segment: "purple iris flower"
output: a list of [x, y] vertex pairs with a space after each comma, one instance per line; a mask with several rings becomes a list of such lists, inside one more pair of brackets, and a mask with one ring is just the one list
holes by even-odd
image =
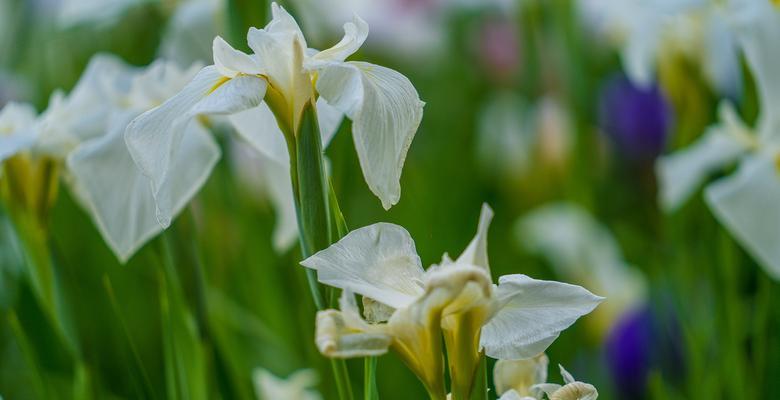
[[654, 160], [664, 149], [668, 132], [671, 126], [672, 116], [671, 108], [658, 87], [654, 86], [643, 88], [636, 86], [625, 76], [621, 75], [611, 78], [604, 86], [601, 94], [599, 116], [601, 128], [613, 142], [617, 151], [625, 159], [637, 162], [645, 162]]

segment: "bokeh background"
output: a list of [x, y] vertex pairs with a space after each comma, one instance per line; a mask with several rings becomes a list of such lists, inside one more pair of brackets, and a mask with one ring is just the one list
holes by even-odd
[[[660, 212], [654, 164], [657, 155], [688, 145], [716, 120], [717, 100], [728, 96], [749, 121], [758, 113], [752, 78], [741, 60], [734, 89], [714, 89], [695, 62], [670, 48], [650, 87], [635, 86], [623, 71], [619, 45], [603, 27], [586, 0], [288, 0], [279, 2], [298, 18], [313, 47], [324, 48], [339, 40], [341, 25], [355, 11], [368, 21], [371, 33], [358, 58], [396, 69], [410, 78], [427, 106], [404, 167], [401, 202], [386, 213], [364, 183], [346, 120], [326, 152], [334, 186], [348, 225], [353, 228], [385, 220], [409, 229], [425, 266], [439, 261], [442, 253], [458, 254], [473, 236], [482, 202], [490, 204], [497, 213], [490, 231], [489, 253], [494, 276], [517, 273], [580, 284], [609, 299], [596, 311], [565, 331], [548, 351], [553, 366], [560, 362], [579, 379], [597, 386], [602, 399], [780, 398], [775, 378], [780, 375], [780, 300], [775, 284], [719, 225], [699, 196], [671, 215]], [[324, 398], [335, 397], [328, 364], [313, 347], [313, 311], [297, 246], [279, 253], [271, 244], [277, 215], [256, 172], [260, 165], [224, 132], [219, 137], [224, 155], [202, 191], [168, 231], [186, 302], [169, 304], [163, 293], [154, 241], [121, 266], [67, 190], [60, 190], [49, 220], [56, 271], [83, 363], [79, 368], [40, 310], [25, 277], [24, 255], [9, 220], [0, 213], [0, 394], [5, 399], [66, 398], [167, 398], [165, 312], [190, 311], [203, 347], [178, 336], [175, 340], [190, 365], [203, 365], [203, 393], [189, 393], [187, 398], [256, 398], [251, 375], [259, 367], [282, 377], [302, 368], [318, 369]], [[263, 0], [0, 0], [0, 102], [29, 101], [42, 111], [53, 90], [72, 88], [92, 55], [111, 51], [133, 65], [146, 65], [161, 56], [187, 66], [196, 61], [211, 63], [211, 41], [217, 33], [244, 50], [246, 29], [266, 24], [270, 5]], [[425, 398], [425, 391], [392, 353], [379, 359], [378, 384], [382, 399]], [[529, 219], [555, 210], [570, 212], [559, 224]], [[361, 362], [349, 363], [356, 390], [362, 385]], [[561, 381], [556, 368], [550, 367], [550, 380]]]

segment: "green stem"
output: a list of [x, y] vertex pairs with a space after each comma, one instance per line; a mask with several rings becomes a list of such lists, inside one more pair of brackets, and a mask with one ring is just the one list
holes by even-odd
[[364, 357], [364, 400], [378, 400], [378, 390], [376, 384], [376, 375], [377, 357]]
[[[320, 131], [317, 120], [316, 109], [312, 101], [305, 105], [298, 130], [293, 136], [289, 132], [285, 132], [290, 158], [291, 178], [296, 208], [302, 253], [303, 257], [307, 258], [317, 252], [331, 245], [331, 218], [328, 199], [328, 182], [325, 175]], [[331, 364], [340, 400], [353, 400], [353, 395], [345, 360], [332, 359]], [[307, 278], [314, 302], [318, 310], [322, 310], [327, 306], [317, 279], [316, 270], [306, 269]]]

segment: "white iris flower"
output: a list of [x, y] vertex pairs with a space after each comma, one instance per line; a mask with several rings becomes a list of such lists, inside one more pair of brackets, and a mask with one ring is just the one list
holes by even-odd
[[[558, 282], [537, 280], [518, 274], [501, 276], [498, 285], [492, 284], [487, 255], [487, 232], [493, 211], [486, 204], [482, 210], [477, 234], [460, 257], [453, 261], [446, 254], [440, 264], [424, 270], [409, 233], [398, 225], [379, 223], [352, 231], [337, 243], [300, 263], [317, 271], [320, 282], [345, 290], [341, 303], [341, 311], [327, 310], [318, 313], [316, 342], [321, 352], [329, 357], [352, 357], [382, 354], [393, 349], [421, 379], [431, 394], [442, 397], [443, 383], [439, 381], [443, 370], [441, 339], [443, 334], [447, 348], [454, 393], [468, 393], [482, 352], [491, 357], [501, 359], [521, 359], [535, 356], [543, 351], [568, 327], [580, 317], [592, 311], [603, 299], [578, 286]], [[365, 321], [360, 315], [352, 293], [363, 295]]]
[[[130, 121], [143, 112], [156, 106], [182, 88], [200, 67], [182, 70], [170, 63], [157, 62], [144, 69], [133, 68], [111, 55], [96, 55], [90, 62], [76, 86], [67, 96], [60, 92], [54, 94], [47, 109], [36, 121], [31, 129], [22, 130], [7, 139], [15, 146], [0, 143], [3, 157], [24, 153], [35, 159], [49, 159], [65, 166], [64, 175], [76, 198], [90, 215], [106, 242], [121, 262], [125, 262], [146, 242], [163, 230], [156, 218], [155, 200], [148, 182], [135, 165], [125, 144], [124, 131]], [[201, 186], [219, 157], [219, 150], [213, 139], [199, 122], [179, 126], [185, 134], [181, 146], [188, 150], [175, 156], [172, 162], [182, 170], [171, 190], [172, 210], [174, 214], [180, 212]], [[5, 112], [26, 116], [15, 120], [29, 119], [31, 111], [17, 112], [10, 105]], [[186, 156], [195, 157], [206, 162], [192, 165]]]
[[549, 359], [543, 352], [535, 357], [519, 360], [498, 360], [494, 366], [493, 381], [496, 389], [497, 395], [501, 396], [500, 399], [507, 400], [512, 399], [535, 400], [541, 397], [542, 391], [538, 388], [533, 386], [546, 382]]
[[276, 376], [270, 372], [264, 369], [256, 369], [253, 373], [253, 378], [255, 389], [259, 399], [286, 400], [320, 400], [323, 398], [313, 389], [319, 381], [316, 372], [308, 369], [300, 370], [295, 372], [285, 379]]
[[[269, 137], [281, 131], [289, 144], [296, 138], [304, 109], [314, 105], [320, 117], [335, 109], [352, 119], [353, 139], [368, 187], [380, 198], [385, 209], [399, 201], [401, 171], [407, 152], [421, 119], [423, 103], [407, 78], [395, 71], [376, 65], [344, 60], [361, 47], [369, 31], [366, 23], [356, 16], [353, 21], [344, 25], [345, 35], [339, 43], [323, 51], [310, 50], [297, 23], [285, 10], [274, 3], [272, 7], [273, 20], [263, 29], [250, 28], [247, 39], [253, 54], [247, 54], [233, 48], [218, 36], [213, 43], [214, 65], [203, 68], [185, 88], [160, 106], [136, 118], [127, 128], [126, 141], [135, 162], [151, 181], [158, 207], [158, 219], [163, 226], [170, 223], [170, 187], [181, 173], [171, 160], [185, 150], [181, 148], [182, 131], [176, 128], [200, 114], [216, 114], [229, 115], [260, 106], [269, 109], [275, 120], [239, 132], [261, 152], [269, 152], [279, 159], [281, 150], [265, 147]], [[326, 110], [325, 102], [333, 107]]]
[[777, 41], [780, 36], [780, 9], [767, 1], [755, 1], [735, 15], [740, 43], [755, 80], [761, 109], [755, 128], [750, 128], [742, 121], [729, 103], [724, 101], [720, 108], [721, 122], [709, 128], [702, 138], [688, 148], [659, 159], [657, 169], [661, 187], [659, 200], [665, 210], [672, 211], [680, 207], [711, 174], [736, 161], [741, 161], [736, 172], [705, 187], [705, 199], [717, 218], [735, 238], [766, 270], [775, 279], [780, 279], [780, 172], [778, 161], [780, 157], [780, 83], [776, 75], [780, 68], [780, 55], [777, 51]]

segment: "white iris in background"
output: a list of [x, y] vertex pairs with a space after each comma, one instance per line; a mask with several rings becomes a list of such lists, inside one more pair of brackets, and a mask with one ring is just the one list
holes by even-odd
[[780, 279], [780, 170], [780, 80], [776, 79], [780, 67], [780, 54], [776, 51], [780, 32], [780, 10], [767, 1], [754, 1], [734, 15], [740, 44], [755, 80], [761, 110], [754, 129], [741, 121], [731, 105], [726, 100], [720, 107], [721, 122], [709, 128], [702, 138], [688, 148], [658, 159], [657, 172], [660, 182], [660, 202], [665, 210], [672, 211], [680, 207], [711, 174], [738, 160], [740, 164], [736, 172], [705, 187], [705, 198], [716, 217], [745, 249], [757, 260], [774, 279]]
[[[64, 176], [74, 195], [90, 215], [104, 239], [120, 261], [124, 262], [146, 242], [162, 230], [156, 219], [154, 199], [148, 181], [135, 166], [124, 142], [124, 130], [130, 121], [144, 111], [156, 106], [182, 88], [197, 71], [197, 67], [184, 71], [169, 63], [157, 62], [142, 70], [132, 67], [113, 56], [100, 54], [93, 57], [76, 86], [67, 96], [60, 92], [55, 92], [47, 109], [29, 129], [19, 131], [6, 139], [1, 137], [3, 157], [23, 153], [35, 158], [49, 158], [65, 165]], [[182, 171], [171, 191], [174, 213], [179, 213], [203, 184], [203, 179], [211, 169], [219, 157], [219, 150], [212, 138], [198, 122], [180, 126], [186, 134], [181, 147], [188, 149], [173, 158], [174, 164], [182, 166]], [[11, 104], [3, 114], [16, 115], [15, 121], [30, 120], [32, 111], [14, 111], [16, 106]], [[208, 161], [197, 165], [187, 164], [187, 153]]]
[[258, 399], [273, 400], [321, 400], [322, 398], [319, 393], [312, 389], [317, 385], [318, 379], [316, 372], [312, 370], [300, 370], [295, 372], [285, 379], [277, 377], [270, 372], [264, 369], [256, 369], [253, 373], [253, 379], [256, 393], [258, 394]]
[[701, 67], [704, 75], [719, 93], [738, 95], [741, 91], [741, 73], [736, 39], [729, 22], [730, 15], [740, 0], [721, 1], [713, 0], [626, 0], [622, 1], [602, 0], [580, 0], [579, 4], [588, 22], [607, 35], [616, 38], [621, 46], [622, 63], [630, 79], [639, 86], [648, 87], [654, 81], [659, 60], [670, 54], [681, 54]]
[[543, 352], [535, 357], [519, 360], [498, 360], [494, 367], [493, 379], [497, 394], [504, 400], [516, 399], [529, 400], [527, 399], [535, 400], [541, 396], [542, 391], [533, 385], [546, 383], [549, 359]]
[[[296, 22], [285, 10], [274, 3], [272, 7], [273, 19], [264, 29], [249, 29], [247, 40], [254, 53], [248, 54], [235, 50], [220, 37], [215, 38], [213, 45], [214, 64], [201, 70], [183, 90], [158, 107], [136, 118], [127, 128], [126, 141], [135, 162], [152, 182], [160, 223], [167, 227], [171, 218], [170, 187], [180, 172], [171, 159], [184, 150], [180, 145], [182, 138], [181, 130], [176, 128], [200, 114], [217, 114], [230, 115], [261, 106], [259, 119], [272, 114], [275, 121], [239, 131], [251, 145], [277, 159], [281, 158], [280, 150], [267, 147], [270, 136], [282, 134], [290, 141], [296, 138], [304, 109], [315, 102], [320, 119], [341, 117], [328, 115], [337, 111], [352, 119], [353, 138], [365, 179], [369, 187], [380, 199], [385, 209], [390, 207], [400, 199], [400, 176], [406, 154], [422, 117], [423, 104], [408, 79], [393, 70], [362, 62], [344, 62], [346, 58], [359, 49], [368, 34], [368, 26], [358, 17], [344, 25], [345, 36], [338, 44], [324, 51], [308, 49], [302, 33]], [[200, 161], [191, 156], [192, 163]]]
[[28, 147], [35, 141], [35, 126], [37, 114], [34, 108], [30, 105], [23, 103], [18, 103], [10, 102], [3, 107], [0, 111], [0, 163], [7, 158]]
[[[581, 287], [557, 282], [536, 280], [520, 274], [500, 276], [498, 285], [492, 285], [487, 255], [487, 232], [492, 215], [490, 208], [484, 205], [477, 234], [460, 257], [453, 261], [446, 254], [440, 264], [424, 270], [409, 233], [398, 225], [379, 223], [352, 231], [337, 243], [300, 263], [317, 271], [320, 282], [344, 290], [340, 311], [330, 310], [318, 312], [316, 341], [321, 353], [331, 357], [353, 357], [383, 354], [392, 348], [435, 394], [439, 391], [437, 380], [442, 368], [441, 335], [445, 337], [454, 392], [459, 384], [466, 392], [470, 387], [482, 351], [490, 357], [502, 359], [519, 359], [532, 357], [543, 351], [568, 327], [580, 317], [592, 311], [603, 299]], [[363, 295], [364, 314], [369, 321], [387, 323], [369, 323], [361, 318], [352, 293]]]
[[647, 292], [647, 283], [640, 270], [626, 262], [617, 241], [610, 231], [579, 205], [571, 203], [554, 203], [532, 210], [518, 221], [516, 227], [516, 236], [519, 243], [529, 251], [541, 255], [551, 264], [558, 276], [570, 281], [576, 282], [607, 297], [611, 300], [594, 312], [595, 321], [602, 323], [598, 326], [603, 334], [621, 314], [644, 303]]

